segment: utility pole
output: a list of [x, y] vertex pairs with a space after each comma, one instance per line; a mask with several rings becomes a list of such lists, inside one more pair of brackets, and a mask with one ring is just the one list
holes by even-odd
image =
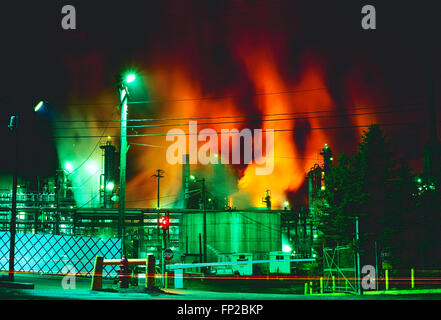
[[122, 255], [126, 255], [125, 232], [125, 196], [126, 174], [126, 166], [127, 144], [127, 131], [128, 91], [125, 81], [121, 81], [119, 89], [120, 91], [121, 110], [120, 133], [121, 138], [120, 155], [120, 172], [119, 195], [119, 205], [118, 236], [121, 240], [122, 251]]
[[12, 132], [14, 139], [14, 145], [15, 149], [13, 173], [12, 198], [11, 208], [10, 229], [10, 238], [9, 261], [9, 280], [12, 281], [14, 280], [14, 273], [15, 251], [16, 222], [17, 192], [17, 187], [18, 165], [18, 148], [19, 150], [18, 141], [19, 143], [18, 134], [18, 115], [13, 115], [15, 116], [11, 116], [9, 128]]
[[[162, 174], [165, 173], [164, 170], [158, 169], [156, 171], [157, 173], [151, 176], [157, 178], [157, 209], [160, 209], [160, 179], [164, 177]], [[159, 216], [159, 213], [158, 214]]]
[[[160, 179], [164, 177], [162, 174], [164, 173], [164, 171], [160, 169], [157, 169], [156, 172], [158, 173], [151, 176], [157, 178], [157, 207], [158, 211], [157, 215], [158, 227], [158, 251], [161, 251], [161, 245], [159, 240], [161, 236], [160, 235], [159, 222], [160, 224], [160, 211], [159, 213], [160, 205]], [[162, 245], [162, 251], [164, 247], [164, 246], [163, 242]]]

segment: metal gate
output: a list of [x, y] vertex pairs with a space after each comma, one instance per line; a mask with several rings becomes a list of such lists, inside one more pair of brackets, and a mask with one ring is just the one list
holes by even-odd
[[323, 263], [324, 285], [324, 290], [327, 292], [358, 292], [357, 284], [356, 261], [356, 257], [354, 248], [347, 246], [337, 246], [334, 248], [323, 248]]
[[[73, 271], [76, 275], [91, 276], [93, 271], [95, 258], [97, 255], [102, 256], [106, 259], [121, 259], [121, 240], [114, 238], [105, 238], [83, 237], [65, 236], [49, 234], [30, 234], [16, 233], [16, 240], [14, 270], [17, 272], [49, 274], [65, 274]], [[0, 232], [0, 270], [9, 270], [9, 254], [10, 232]], [[116, 266], [109, 266], [104, 267], [103, 274], [104, 277], [116, 277]]]

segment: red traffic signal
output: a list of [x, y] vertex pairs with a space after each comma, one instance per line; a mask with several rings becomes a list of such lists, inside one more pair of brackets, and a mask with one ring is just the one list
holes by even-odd
[[160, 222], [160, 227], [165, 230], [168, 230], [170, 223], [169, 218], [165, 216], [163, 217], [161, 217]]

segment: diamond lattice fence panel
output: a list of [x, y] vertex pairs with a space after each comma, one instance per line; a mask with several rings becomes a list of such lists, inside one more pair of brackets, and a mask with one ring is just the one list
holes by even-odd
[[[50, 274], [66, 274], [69, 270], [77, 275], [91, 276], [93, 271], [95, 258], [97, 256], [102, 256], [106, 259], [121, 259], [121, 239], [111, 238], [80, 237], [46, 234], [28, 234], [16, 233], [15, 259], [14, 268], [16, 272], [28, 272]], [[0, 270], [9, 270], [9, 250], [10, 232], [0, 232]], [[113, 266], [109, 265], [104, 267], [103, 276], [107, 278], [116, 276], [118, 266]]]

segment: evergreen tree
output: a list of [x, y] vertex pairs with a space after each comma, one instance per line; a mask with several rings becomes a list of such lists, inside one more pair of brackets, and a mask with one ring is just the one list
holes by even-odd
[[333, 166], [325, 179], [327, 189], [322, 192], [324, 199], [320, 228], [324, 235], [327, 247], [334, 245], [337, 241], [344, 244], [352, 243], [355, 236], [355, 217], [359, 218], [360, 252], [368, 264], [375, 260], [374, 249], [375, 241], [379, 247], [392, 249], [401, 245], [398, 236], [403, 228], [402, 219], [411, 208], [412, 178], [408, 165], [392, 151], [390, 144], [379, 126], [373, 125], [363, 132], [362, 139], [358, 146], [358, 150], [349, 157], [343, 153], [338, 157], [337, 164]]

